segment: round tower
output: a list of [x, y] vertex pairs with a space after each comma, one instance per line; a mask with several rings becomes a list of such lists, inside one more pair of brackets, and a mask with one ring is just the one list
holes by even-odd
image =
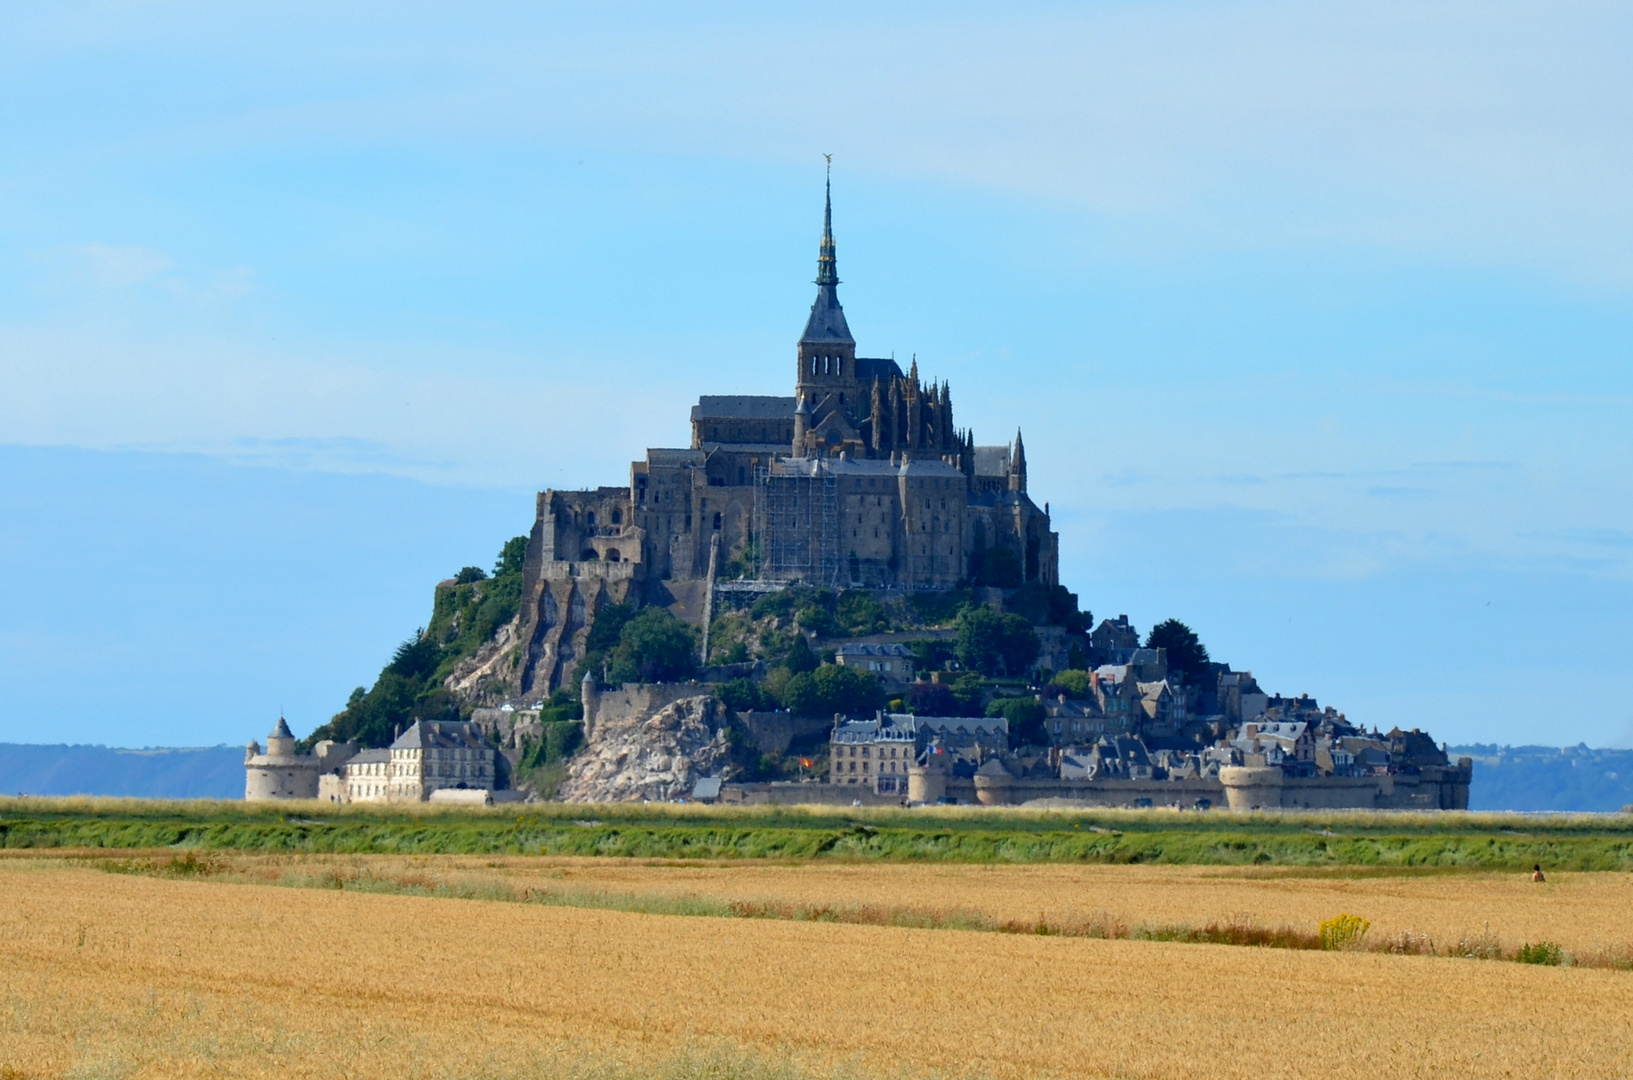
[[592, 667], [586, 671], [581, 683], [581, 700], [583, 716], [583, 735], [586, 742], [591, 738], [596, 713], [599, 702], [599, 684]]
[[267, 737], [267, 756], [272, 757], [292, 757], [296, 754], [295, 739], [284, 718], [280, 716], [274, 729]]
[[1226, 766], [1219, 770], [1219, 779], [1224, 788], [1229, 808], [1236, 811], [1279, 808], [1282, 804], [1283, 771], [1278, 767], [1254, 766]]
[[947, 769], [943, 763], [946, 755], [932, 752], [926, 755], [922, 763], [915, 762], [908, 768], [908, 800], [910, 804], [934, 805], [946, 796]]
[[810, 411], [803, 394], [798, 397], [794, 416], [792, 450], [792, 456], [798, 458], [804, 457], [807, 433], [809, 429]]

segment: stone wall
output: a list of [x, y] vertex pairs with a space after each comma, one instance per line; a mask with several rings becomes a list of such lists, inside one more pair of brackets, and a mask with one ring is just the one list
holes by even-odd
[[905, 801], [899, 796], [886, 796], [875, 794], [870, 787], [791, 782], [723, 784], [719, 802], [740, 805], [813, 805], [850, 807], [856, 805], [879, 807], [889, 806], [900, 807]]

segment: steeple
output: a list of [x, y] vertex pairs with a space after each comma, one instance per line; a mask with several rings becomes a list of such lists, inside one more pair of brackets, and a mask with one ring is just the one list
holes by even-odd
[[835, 246], [832, 234], [831, 213], [831, 160], [825, 182], [825, 204], [823, 232], [819, 247], [818, 276], [814, 282], [820, 286], [836, 286], [839, 282], [837, 274]]
[[798, 343], [798, 375], [796, 385], [798, 394], [814, 394], [813, 401], [819, 404], [828, 393], [842, 393], [856, 382], [855, 344], [837, 295], [838, 276], [832, 227], [831, 178], [825, 181], [825, 203], [823, 232], [819, 248], [817, 294], [806, 325]]
[[1025, 493], [1027, 484], [1027, 469], [1023, 442], [1020, 429], [1018, 428], [1012, 451], [1009, 470], [1008, 485], [1010, 491]]

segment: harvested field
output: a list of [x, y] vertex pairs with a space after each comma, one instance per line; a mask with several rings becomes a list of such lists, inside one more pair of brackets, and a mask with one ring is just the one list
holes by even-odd
[[[1128, 929], [1228, 924], [1291, 929], [1313, 938], [1321, 922], [1343, 912], [1370, 920], [1369, 945], [1409, 942], [1409, 951], [1434, 952], [1477, 941], [1498, 952], [1512, 952], [1528, 942], [1550, 941], [1580, 958], [1618, 957], [1633, 968], [1633, 928], [1625, 919], [1633, 907], [1633, 873], [1557, 873], [1539, 885], [1526, 874], [1377, 872], [1216, 867], [1131, 866], [981, 865], [857, 862], [713, 862], [563, 858], [476, 859], [458, 856], [268, 856], [214, 853], [190, 873], [252, 881], [323, 885], [350, 880], [366, 887], [405, 884], [422, 891], [491, 898], [550, 899], [571, 906], [606, 906], [686, 912], [688, 901], [710, 901], [742, 911], [790, 912], [855, 921], [910, 922], [916, 914], [932, 924], [958, 926], [962, 915], [978, 916], [989, 923], [1055, 928], [1070, 933], [1091, 923]], [[127, 865], [128, 855], [90, 857], [90, 865]], [[145, 861], [162, 868], [175, 856], [162, 853]]]
[[[1633, 1070], [1633, 977], [1621, 972], [1348, 952], [1309, 952], [745, 919], [720, 919], [112, 874], [47, 858], [0, 861], [0, 1067], [26, 1077], [509, 1077], [553, 1075], [589, 1051], [652, 1063], [689, 1044], [738, 1046], [776, 1061], [789, 1054], [817, 1072], [839, 1063], [869, 1075], [947, 1071], [1022, 1078], [1042, 1075], [1167, 1077], [1622, 1076]], [[1057, 896], [1083, 882], [1041, 880], [879, 882], [861, 878], [799, 878], [800, 867], [766, 867], [744, 890], [918, 888], [925, 897], [952, 886], [995, 903], [1021, 903], [1027, 889]], [[691, 890], [727, 881], [712, 867], [623, 866], [625, 872], [694, 874]], [[1184, 893], [1217, 881], [1128, 881], [1128, 888]], [[515, 866], [438, 867], [449, 874], [536, 873]], [[591, 875], [597, 868], [569, 863], [536, 870]], [[1402, 903], [1433, 902], [1409, 890], [1438, 882], [1412, 878]], [[1304, 884], [1239, 878], [1229, 888]]]

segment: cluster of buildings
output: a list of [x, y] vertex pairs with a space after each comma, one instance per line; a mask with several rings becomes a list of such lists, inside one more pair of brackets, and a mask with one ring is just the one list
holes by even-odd
[[1071, 693], [1055, 684], [1036, 697], [1043, 711], [1042, 731], [1017, 746], [1006, 719], [931, 717], [881, 712], [871, 720], [836, 719], [830, 740], [830, 783], [909, 803], [962, 801], [992, 804], [1063, 798], [1095, 805], [1465, 809], [1472, 767], [1468, 758], [1454, 762], [1422, 731], [1367, 732], [1307, 696], [1288, 698], [1263, 694], [1249, 672], [1215, 671], [1212, 688], [1203, 691], [1167, 671], [1165, 650], [1130, 647], [1117, 663], [1099, 665]]
[[690, 446], [652, 449], [631, 465], [626, 485], [539, 493], [526, 559], [521, 613], [511, 651], [501, 663], [485, 656], [460, 674], [460, 688], [491, 699], [532, 700], [562, 686], [584, 649], [596, 612], [610, 603], [657, 603], [704, 624], [717, 582], [770, 589], [795, 582], [830, 588], [934, 589], [980, 579], [1002, 586], [1058, 582], [1058, 540], [1047, 509], [1028, 496], [1026, 455], [1020, 434], [1007, 444], [977, 445], [971, 431], [956, 424], [950, 386], [923, 380], [916, 362], [860, 355], [840, 302], [830, 200], [826, 206], [817, 269], [817, 294], [795, 349], [794, 393], [788, 396], [704, 395], [692, 409]]
[[[622, 485], [539, 493], [525, 559], [519, 613], [513, 623], [456, 668], [446, 687], [470, 705], [537, 700], [559, 688], [585, 650], [598, 613], [610, 604], [661, 605], [708, 631], [717, 594], [769, 592], [794, 583], [835, 589], [934, 590], [972, 585], [995, 602], [1017, 587], [1058, 584], [1058, 540], [1048, 511], [1028, 495], [1026, 457], [1019, 430], [1011, 444], [981, 445], [955, 422], [950, 386], [921, 378], [917, 362], [861, 355], [840, 306], [830, 198], [825, 204], [814, 301], [796, 348], [792, 396], [703, 396], [692, 409], [690, 446], [648, 449]], [[881, 713], [871, 720], [836, 719], [829, 743], [828, 793], [923, 804], [949, 800], [995, 804], [1058, 798], [1103, 805], [1466, 807], [1471, 762], [1454, 763], [1420, 731], [1365, 732], [1311, 699], [1266, 695], [1250, 674], [1216, 664], [1181, 675], [1161, 648], [1145, 648], [1125, 615], [1081, 635], [1041, 625], [1042, 665], [1061, 672], [1037, 697], [1043, 726], [1013, 733], [1007, 720]], [[253, 742], [246, 757], [247, 798], [322, 798], [338, 802], [487, 801], [496, 785], [496, 755], [477, 723], [416, 722], [385, 749], [326, 742], [301, 755], [281, 719], [264, 752]], [[921, 677], [907, 644], [875, 640], [838, 643], [835, 662], [875, 674], [893, 691]], [[795, 801], [811, 797], [809, 785], [739, 785], [739, 800]], [[507, 755], [519, 746], [515, 718], [499, 727]], [[586, 735], [597, 707], [586, 682]]]
[[255, 740], [245, 748], [246, 800], [315, 799], [338, 803], [491, 802], [496, 779], [496, 754], [475, 723], [416, 720], [386, 748], [362, 749], [352, 742], [319, 741], [310, 753], [300, 753], [285, 720], [281, 717], [268, 737], [265, 752]]

